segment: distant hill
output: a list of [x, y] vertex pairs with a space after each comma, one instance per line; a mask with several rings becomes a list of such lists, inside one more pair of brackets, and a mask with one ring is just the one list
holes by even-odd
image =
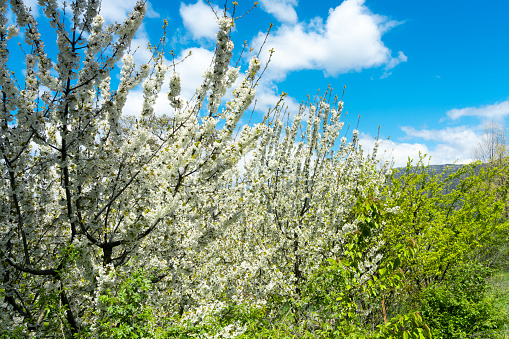
[[[428, 172], [428, 174], [433, 175], [439, 174], [447, 170], [451, 173], [450, 174], [454, 173], [458, 170], [464, 166], [465, 165], [459, 164], [444, 164], [440, 165], [429, 165]], [[399, 178], [400, 177], [406, 172], [406, 167], [400, 167], [396, 168], [398, 172], [395, 176]]]
[[[443, 164], [441, 165], [429, 165], [428, 170], [428, 176], [434, 176], [440, 174], [446, 171], [444, 178], [454, 173], [466, 165], [458, 164]], [[406, 171], [406, 167], [395, 168], [399, 171], [395, 174], [395, 178], [398, 179], [404, 175]], [[461, 179], [459, 177], [453, 179], [449, 188], [452, 189], [456, 188], [459, 184]], [[412, 173], [415, 173], [417, 171], [414, 167]]]

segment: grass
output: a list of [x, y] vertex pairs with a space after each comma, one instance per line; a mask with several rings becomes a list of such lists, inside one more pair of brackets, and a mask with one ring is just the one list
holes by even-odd
[[[496, 302], [499, 307], [507, 314], [509, 314], [509, 271], [503, 271], [497, 273], [490, 279], [490, 283], [496, 296]], [[499, 338], [509, 339], [509, 323], [506, 323], [503, 328], [499, 333]]]

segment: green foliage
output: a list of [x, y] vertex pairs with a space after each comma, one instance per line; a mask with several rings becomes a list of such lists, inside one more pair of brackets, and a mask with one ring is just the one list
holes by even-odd
[[105, 338], [112, 339], [135, 338], [153, 338], [157, 332], [155, 328], [153, 309], [145, 303], [153, 287], [149, 274], [142, 269], [133, 271], [130, 275], [124, 274], [124, 280], [117, 290], [113, 291], [109, 289], [102, 295], [98, 296], [102, 306], [102, 310], [97, 311], [100, 315], [100, 324], [96, 334], [92, 334], [92, 331], [79, 334], [81, 338]]
[[[493, 296], [488, 293], [486, 280], [490, 272], [485, 268], [495, 262], [494, 258], [503, 254], [509, 226], [507, 219], [508, 185], [501, 184], [501, 178], [507, 177], [508, 167], [481, 166], [477, 163], [464, 166], [455, 171], [432, 173], [422, 157], [414, 168], [409, 161], [404, 174], [398, 177], [394, 176], [387, 190], [387, 203], [400, 211], [385, 219], [384, 235], [387, 242], [387, 250], [409, 239], [415, 239], [415, 256], [402, 265], [407, 281], [403, 294], [393, 296], [388, 305], [398, 305], [389, 309], [389, 313], [412, 314], [407, 311], [417, 309], [435, 338], [460, 338], [478, 336], [485, 338], [493, 337], [506, 319], [494, 304]], [[397, 315], [389, 322], [393, 324], [400, 320], [401, 315]], [[401, 305], [398, 300], [408, 300]]]
[[236, 303], [229, 301], [229, 305], [216, 314], [209, 315], [206, 319], [198, 322], [182, 321], [182, 319], [167, 319], [168, 323], [165, 327], [164, 332], [161, 332], [159, 338], [182, 338], [216, 336], [220, 337], [225, 336], [229, 336], [241, 328], [244, 328], [246, 333], [254, 335], [270, 327], [270, 318], [267, 307], [263, 307], [240, 303]]
[[16, 326], [16, 327], [9, 330], [2, 330], [0, 333], [0, 339], [21, 339], [25, 337], [25, 335], [21, 333], [23, 333], [23, 328], [20, 326]]
[[389, 252], [384, 253], [374, 272], [366, 272], [362, 265], [369, 257], [374, 255], [370, 251], [382, 228], [383, 217], [380, 211], [382, 202], [371, 199], [358, 203], [355, 210], [358, 228], [351, 236], [346, 246], [343, 257], [339, 258], [328, 258], [326, 263], [309, 278], [302, 288], [302, 297], [297, 305], [309, 312], [322, 329], [327, 329], [332, 333], [337, 331], [352, 334], [365, 327], [368, 319], [361, 314], [369, 312], [372, 323], [381, 320], [382, 314], [380, 307], [384, 296], [402, 286], [403, 278], [403, 273], [400, 267], [402, 263], [412, 256], [412, 247], [403, 245], [396, 246]]
[[385, 235], [389, 248], [409, 239], [415, 239], [417, 246], [416, 258], [406, 269], [417, 289], [443, 278], [451, 268], [478, 257], [481, 252], [495, 244], [497, 238], [509, 229], [505, 215], [505, 211], [508, 200], [508, 185], [495, 185], [499, 177], [508, 173], [508, 168], [479, 168], [474, 164], [464, 166], [448, 176], [446, 172], [430, 175], [422, 157], [414, 168], [409, 163], [404, 174], [398, 180], [393, 176], [387, 199], [391, 206], [398, 208], [399, 212], [386, 220]]
[[509, 320], [504, 312], [496, 306], [492, 295], [488, 294], [489, 287], [486, 279], [490, 275], [490, 270], [479, 264], [470, 263], [454, 268], [440, 284], [434, 284], [429, 286], [418, 295], [423, 317], [430, 327], [435, 338], [496, 338], [496, 333]]
[[420, 339], [431, 338], [432, 336], [430, 329], [423, 321], [421, 315], [417, 312], [411, 312], [406, 314], [400, 314], [394, 317], [387, 323], [379, 326], [380, 332], [377, 338], [396, 339], [401, 339], [413, 338]]

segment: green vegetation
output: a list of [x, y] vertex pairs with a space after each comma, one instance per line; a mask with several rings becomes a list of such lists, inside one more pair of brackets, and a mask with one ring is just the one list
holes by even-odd
[[461, 167], [455, 171], [432, 174], [421, 158], [415, 167], [409, 165], [398, 179], [392, 181], [390, 200], [402, 210], [388, 222], [385, 233], [389, 248], [411, 237], [416, 243], [416, 253], [405, 269], [407, 283], [405, 294], [399, 297], [408, 301], [395, 312], [411, 305], [419, 311], [435, 338], [497, 338], [508, 319], [500, 304], [495, 302], [496, 296], [490, 293], [488, 278], [494, 273], [493, 269], [502, 269], [506, 256], [506, 246], [508, 225], [507, 216], [508, 187], [503, 180], [507, 175], [507, 167], [483, 166], [477, 163]]
[[[506, 270], [495, 273], [489, 280], [489, 282], [492, 287], [491, 293], [495, 296], [495, 305], [497, 308], [502, 310], [504, 314], [509, 314], [509, 272]], [[499, 338], [509, 338], [509, 322], [506, 322], [499, 333]]]
[[422, 291], [418, 296], [423, 318], [427, 320], [435, 338], [492, 338], [497, 336], [496, 332], [502, 328], [507, 318], [499, 307], [493, 307], [495, 300], [494, 296], [487, 293], [489, 286], [486, 280], [490, 273], [488, 269], [481, 264], [473, 263], [468, 263], [454, 268], [440, 284], [433, 284]]

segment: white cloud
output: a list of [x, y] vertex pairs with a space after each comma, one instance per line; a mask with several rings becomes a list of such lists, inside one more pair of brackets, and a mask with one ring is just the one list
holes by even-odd
[[[406, 56], [401, 52], [394, 59], [391, 55], [391, 51], [381, 42], [382, 33], [400, 23], [372, 13], [364, 4], [364, 0], [345, 0], [338, 6], [330, 11], [325, 23], [319, 18], [315, 18], [309, 23], [300, 22], [292, 26], [284, 24], [268, 38], [264, 50], [263, 59], [267, 60], [268, 52], [271, 48], [275, 49], [268, 71], [272, 79], [282, 79], [290, 72], [304, 69], [323, 70], [326, 75], [335, 76], [339, 74], [383, 65], [387, 65], [387, 70], [406, 60]], [[260, 32], [251, 44], [257, 49], [262, 43], [265, 38], [265, 34]]]
[[128, 116], [140, 116], [143, 105], [143, 90], [139, 88], [130, 91], [127, 96], [126, 100], [126, 104], [122, 110], [122, 114]]
[[[138, 0], [125, 0], [121, 1], [115, 0], [103, 0], [101, 3], [101, 8], [100, 13], [104, 20], [107, 25], [114, 22], [122, 23], [131, 11], [132, 12]], [[159, 14], [153, 10], [150, 2], [146, 1], [147, 10], [146, 11], [145, 17], [151, 18], [155, 18], [159, 17]]]
[[[181, 97], [188, 102], [194, 95], [198, 87], [203, 81], [203, 72], [210, 66], [215, 52], [202, 48], [190, 48], [183, 51], [176, 60], [176, 71], [180, 74], [181, 80]], [[273, 83], [261, 81], [256, 88], [256, 111], [266, 113], [268, 109], [275, 106], [279, 99], [279, 93], [276, 86]], [[129, 115], [139, 115], [143, 104], [143, 89], [139, 86], [130, 92], [123, 113]], [[169, 92], [169, 75], [168, 73], [154, 108], [155, 114], [167, 113], [170, 108], [165, 93]], [[285, 103], [291, 118], [297, 114], [299, 107], [298, 101], [291, 97], [285, 97]], [[143, 52], [135, 57], [135, 61], [138, 65], [145, 61], [149, 56]], [[236, 83], [232, 86], [232, 90], [238, 86], [245, 75], [241, 73]], [[136, 43], [146, 44], [145, 39], [137, 39]], [[231, 93], [227, 93], [225, 99], [231, 99]], [[171, 61], [165, 60], [166, 64], [170, 65]], [[169, 73], [173, 72], [170, 68]]]
[[[179, 73], [182, 80], [181, 84], [182, 92], [181, 96], [187, 100], [191, 99], [199, 85], [203, 82], [203, 72], [210, 66], [215, 52], [202, 48], [190, 48], [183, 51], [176, 61], [180, 61], [191, 52], [191, 55], [182, 62], [177, 65], [176, 69]], [[271, 82], [264, 81], [260, 81], [256, 89], [256, 110], [260, 112], [265, 113], [271, 108], [275, 106], [279, 99], [280, 94], [276, 85]], [[294, 98], [287, 96], [285, 99], [285, 104], [291, 117], [296, 115], [299, 108], [299, 104]], [[241, 72], [238, 79], [233, 85], [231, 90], [235, 89], [240, 83], [245, 75]], [[231, 96], [228, 92], [225, 98], [230, 100]]]
[[33, 18], [38, 18], [40, 14], [39, 9], [38, 1], [36, 0], [24, 0], [23, 2], [25, 6], [31, 9], [31, 14], [35, 17]]
[[407, 57], [403, 52], [399, 51], [398, 53], [398, 57], [394, 58], [391, 58], [391, 59], [386, 65], [384, 69], [385, 73], [381, 76], [382, 80], [384, 78], [386, 78], [392, 74], [392, 72], [388, 72], [402, 62], [406, 62], [407, 61]]
[[473, 116], [483, 118], [485, 119], [500, 120], [504, 118], [509, 115], [509, 101], [503, 101], [503, 102], [477, 107], [468, 107], [460, 109], [454, 109], [450, 110], [446, 113], [449, 118], [453, 120], [459, 119], [460, 117], [467, 116]]
[[134, 60], [135, 64], [139, 66], [141, 64], [149, 62], [153, 56], [152, 52], [148, 48], [148, 44], [150, 40], [146, 33], [142, 27], [137, 33], [135, 37], [131, 42], [131, 51], [134, 52]]
[[[143, 89], [137, 88], [128, 93], [126, 103], [121, 113], [128, 116], [140, 116], [142, 109], [144, 100], [143, 95]], [[163, 90], [162, 90], [157, 98], [153, 107], [155, 115], [159, 115], [166, 114], [171, 116], [173, 112], [173, 107], [172, 109], [166, 95], [168, 91], [168, 86], [163, 86]]]
[[[392, 163], [396, 167], [402, 167], [406, 165], [409, 157], [412, 159], [418, 159], [420, 154], [430, 154], [430, 151], [426, 145], [421, 143], [398, 143], [392, 140], [382, 140], [378, 149], [378, 156], [383, 158], [384, 160]], [[372, 152], [376, 138], [361, 132], [359, 142], [363, 149], [370, 153]]]
[[[385, 153], [385, 159], [389, 160], [393, 159], [395, 167], [400, 167], [405, 166], [409, 157], [412, 159], [418, 159], [419, 153], [431, 156], [430, 164], [450, 164], [455, 162], [460, 163], [468, 163], [472, 161], [471, 150], [479, 142], [479, 137], [472, 129], [462, 126], [431, 130], [427, 129], [418, 130], [412, 127], [406, 126], [402, 128], [406, 135], [405, 139], [408, 138], [434, 142], [435, 146], [430, 146], [422, 142], [398, 142], [391, 140], [383, 140], [380, 145], [380, 154]], [[375, 139], [369, 135], [361, 134], [360, 142], [363, 147], [372, 151]]]
[[470, 162], [472, 149], [481, 140], [474, 130], [466, 126], [450, 127], [442, 129], [429, 130], [427, 129], [418, 130], [412, 127], [405, 126], [401, 129], [406, 133], [408, 137], [419, 138], [428, 141], [433, 141], [437, 143], [436, 147], [432, 151], [432, 155], [437, 158], [438, 163], [451, 163], [458, 159], [461, 163]]
[[[265, 82], [261, 81], [256, 89], [256, 110], [263, 114], [267, 113], [269, 109], [274, 108], [280, 99], [280, 94], [276, 86], [269, 82]], [[284, 107], [283, 111], [286, 111], [287, 115], [292, 119], [298, 114], [300, 105], [297, 100], [290, 96], [286, 96], [284, 100]]]
[[291, 24], [295, 24], [297, 21], [297, 15], [294, 7], [297, 6], [297, 0], [260, 0], [261, 8], [268, 13], [273, 15], [278, 21], [287, 23]]
[[465, 126], [452, 127], [448, 127], [443, 129], [438, 129], [432, 130], [426, 129], [418, 130], [413, 127], [407, 126], [403, 126], [402, 129], [408, 137], [420, 138], [426, 140], [438, 142], [445, 142], [454, 144], [458, 144], [460, 146], [466, 146], [473, 141], [477, 139], [476, 133], [471, 129], [470, 129]]
[[[181, 2], [180, 10], [180, 14], [183, 20], [183, 23], [185, 27], [192, 35], [194, 39], [206, 38], [207, 39], [215, 39], [218, 28], [216, 17], [211, 8], [201, 0], [200, 0], [195, 4], [191, 4], [187, 5]], [[215, 13], [219, 12], [219, 7], [214, 6]]]

